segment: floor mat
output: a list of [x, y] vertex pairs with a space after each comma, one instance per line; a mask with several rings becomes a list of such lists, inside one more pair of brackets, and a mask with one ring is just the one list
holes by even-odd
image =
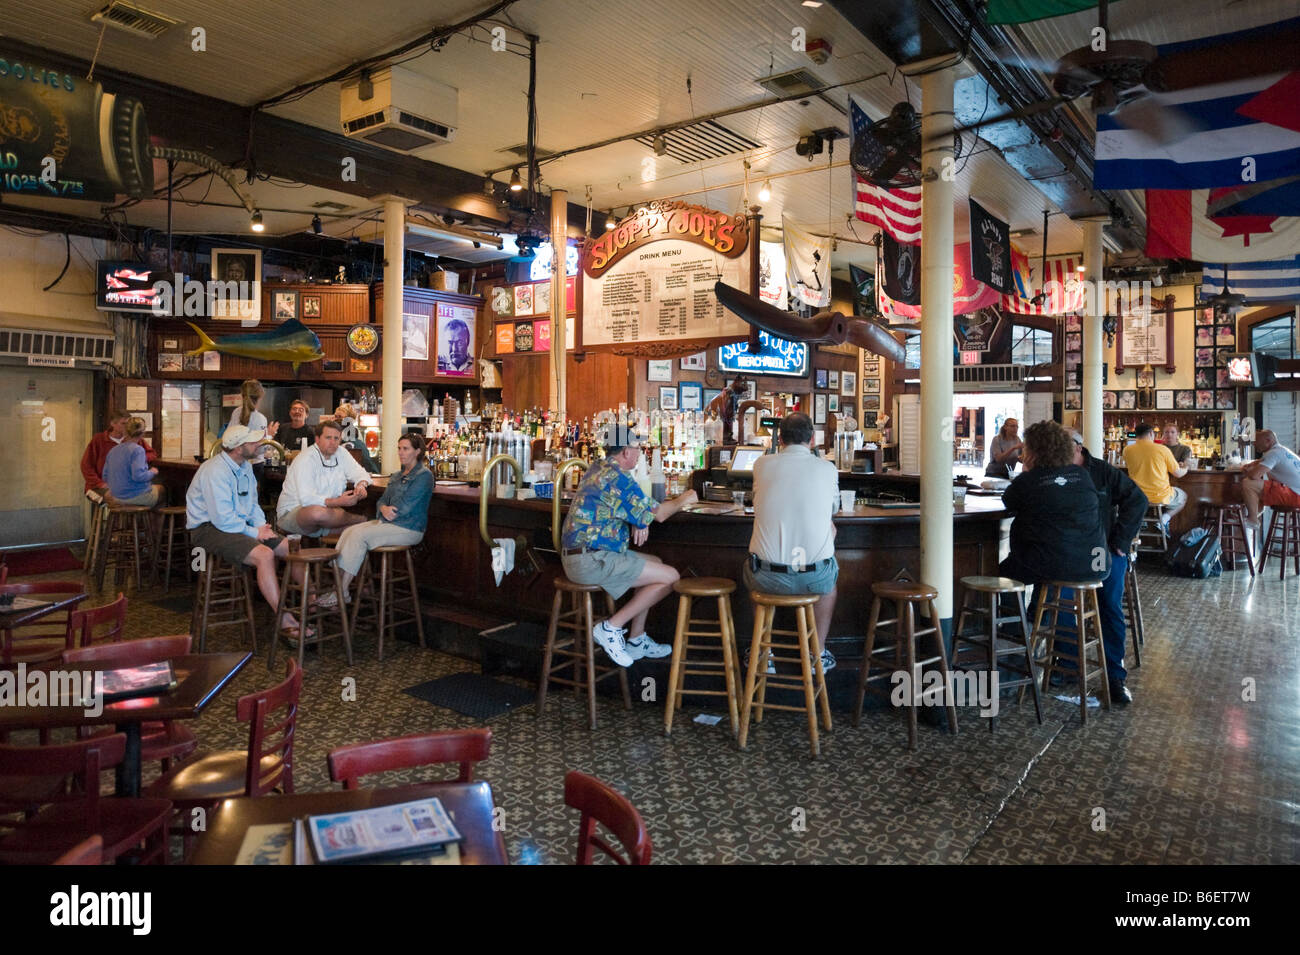
[[535, 701], [534, 691], [513, 684], [505, 683], [476, 673], [458, 673], [404, 689], [404, 693], [433, 704], [481, 720], [490, 719], [517, 707]]
[[11, 551], [3, 554], [3, 563], [8, 567], [8, 579], [20, 577], [82, 569], [83, 563], [66, 547], [52, 547], [21, 551]]

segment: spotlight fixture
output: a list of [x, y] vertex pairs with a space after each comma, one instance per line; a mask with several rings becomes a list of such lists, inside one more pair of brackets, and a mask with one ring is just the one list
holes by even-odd
[[263, 232], [265, 228], [262, 215], [260, 211], [255, 211], [251, 218], [251, 230], [257, 232]]
[[319, 235], [322, 233], [323, 229], [321, 217], [317, 214], [312, 217], [311, 227], [314, 234]]
[[494, 197], [495, 192], [494, 187], [495, 183], [490, 177], [484, 177], [484, 185], [483, 192], [486, 197]]
[[771, 196], [771, 191], [770, 180], [766, 180], [763, 184], [758, 194], [760, 201], [766, 202], [770, 200]]
[[1083, 274], [1086, 270], [1086, 266], [1083, 264], [1079, 264], [1076, 268], [1077, 272]]
[[659, 134], [654, 137], [653, 142], [653, 147], [654, 153], [658, 156], [664, 156], [667, 152], [667, 147], [665, 138], [663, 134]]
[[612, 209], [607, 215], [605, 226], [606, 231], [616, 228], [617, 223]]
[[515, 168], [512, 173], [511, 179], [509, 185], [510, 192], [520, 192], [524, 188], [519, 173], [518, 168]]

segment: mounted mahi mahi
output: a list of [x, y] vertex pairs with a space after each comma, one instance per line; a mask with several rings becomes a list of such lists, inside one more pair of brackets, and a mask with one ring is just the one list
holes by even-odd
[[201, 329], [192, 323], [187, 323], [200, 337], [200, 346], [186, 354], [197, 355], [211, 351], [263, 361], [283, 361], [291, 363], [296, 374], [300, 365], [324, 358], [320, 340], [316, 334], [296, 319], [290, 319], [271, 331], [265, 332], [226, 336], [215, 342]]

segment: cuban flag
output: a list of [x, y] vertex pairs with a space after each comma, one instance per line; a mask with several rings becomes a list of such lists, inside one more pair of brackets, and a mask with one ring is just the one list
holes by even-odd
[[[859, 176], [854, 172], [855, 218], [880, 227], [897, 241], [904, 244], [918, 244], [921, 238], [921, 187], [903, 188], [891, 190], [875, 186]], [[872, 123], [854, 98], [850, 96], [851, 123], [854, 137], [862, 134]]]
[[[1300, 300], [1300, 255], [1291, 258], [1234, 263], [1227, 268], [1227, 288], [1230, 293], [1239, 293], [1245, 295], [1247, 304], [1294, 301]], [[1225, 267], [1221, 264], [1208, 265], [1204, 266], [1200, 295], [1202, 300], [1207, 300], [1223, 288]]]
[[[1098, 116], [1094, 184], [1099, 189], [1144, 189], [1191, 190], [1277, 180], [1300, 175], [1300, 74], [1289, 72], [1210, 84], [1167, 93], [1147, 93], [1136, 108], [1158, 115], [1157, 106], [1183, 130], [1172, 141], [1154, 138], [1146, 132], [1147, 121], [1130, 119], [1131, 127], [1122, 126], [1115, 113]], [[1220, 44], [1298, 24], [1299, 20], [1292, 20], [1262, 28], [1157, 47], [1160, 56]]]

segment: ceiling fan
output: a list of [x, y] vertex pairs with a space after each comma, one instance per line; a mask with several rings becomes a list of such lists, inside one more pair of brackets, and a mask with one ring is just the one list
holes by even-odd
[[1246, 296], [1241, 293], [1229, 293], [1228, 288], [1228, 266], [1224, 262], [1224, 278], [1222, 290], [1206, 300], [1206, 304], [1210, 305], [1217, 311], [1231, 313], [1239, 309], [1245, 304]]
[[[920, 118], [910, 103], [904, 101], [896, 104], [887, 116], [873, 123], [854, 138], [850, 155], [851, 166], [859, 176], [876, 186], [888, 189], [915, 187], [922, 183], [921, 156], [921, 129]], [[954, 130], [954, 158], [960, 157], [962, 150], [961, 130]]]
[[719, 281], [714, 286], [715, 294], [722, 305], [752, 325], [780, 338], [814, 344], [841, 344], [847, 342], [894, 361], [902, 362], [905, 356], [904, 347], [887, 328], [873, 320], [857, 316], [845, 316], [837, 312], [821, 312], [808, 319], [801, 318]]

